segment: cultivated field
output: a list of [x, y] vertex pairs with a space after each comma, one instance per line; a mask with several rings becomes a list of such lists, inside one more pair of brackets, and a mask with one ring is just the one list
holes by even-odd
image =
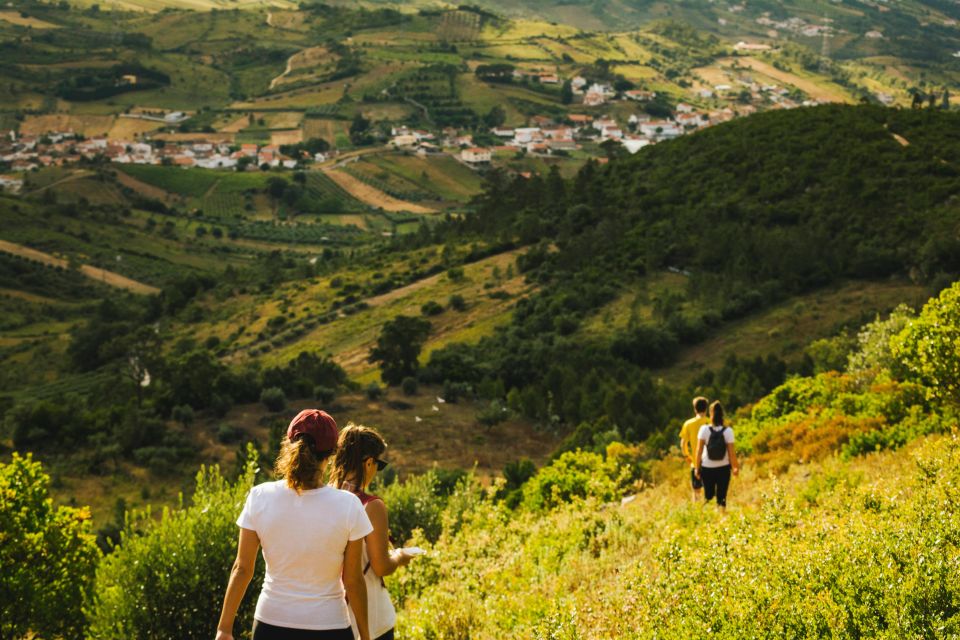
[[435, 209], [430, 208], [397, 199], [363, 182], [342, 170], [330, 169], [323, 172], [342, 188], [355, 198], [373, 207], [382, 209], [391, 212], [406, 212], [418, 214], [427, 214], [436, 213]]

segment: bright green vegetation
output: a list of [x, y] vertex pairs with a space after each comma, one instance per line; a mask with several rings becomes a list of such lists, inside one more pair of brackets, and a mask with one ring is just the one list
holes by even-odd
[[[471, 474], [430, 472], [401, 482], [387, 481], [376, 490], [390, 506], [394, 534], [429, 551], [387, 582], [400, 609], [398, 631], [412, 638], [464, 637], [637, 638], [786, 635], [851, 638], [872, 637], [948, 636], [960, 631], [957, 608], [960, 597], [960, 509], [953, 493], [960, 478], [960, 450], [949, 432], [957, 417], [956, 325], [945, 328], [943, 321], [960, 315], [960, 284], [954, 284], [917, 313], [904, 309], [862, 328], [840, 371], [795, 378], [732, 418], [745, 471], [733, 480], [728, 514], [689, 501], [686, 464], [673, 455], [662, 457], [647, 446], [611, 441], [588, 450], [563, 453], [539, 470], [527, 460], [506, 466], [503, 481], [485, 489]], [[72, 566], [60, 579], [67, 594], [95, 581], [83, 620], [91, 637], [124, 636], [175, 638], [198, 634], [214, 625], [236, 545], [235, 518], [257, 477], [258, 451], [248, 446], [242, 474], [231, 484], [218, 469], [200, 469], [192, 500], [153, 519], [148, 512], [129, 516], [117, 544], [95, 570], [90, 562]], [[43, 500], [49, 480], [36, 465], [18, 459], [0, 468]], [[51, 620], [80, 619], [77, 599], [44, 601]], [[255, 594], [246, 594], [235, 631], [247, 637]], [[34, 523], [15, 521], [6, 526], [16, 533], [35, 529]], [[16, 633], [32, 624], [8, 617]], [[250, 589], [255, 593], [263, 576], [260, 564]], [[83, 548], [91, 560], [97, 556], [88, 537]], [[41, 554], [54, 544], [42, 539], [35, 546]], [[83, 541], [83, 525], [71, 538]]]

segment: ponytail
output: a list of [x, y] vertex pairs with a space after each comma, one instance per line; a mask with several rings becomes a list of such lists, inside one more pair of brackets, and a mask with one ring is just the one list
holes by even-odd
[[714, 401], [710, 406], [710, 415], [711, 423], [716, 426], [720, 426], [724, 425], [724, 411], [720, 401]]
[[275, 474], [279, 477], [285, 479], [288, 486], [299, 494], [303, 491], [317, 488], [321, 483], [320, 475], [325, 461], [334, 453], [332, 450], [319, 452], [315, 449], [312, 438], [306, 434], [300, 434], [291, 441], [285, 437], [282, 442], [281, 449], [275, 464]]

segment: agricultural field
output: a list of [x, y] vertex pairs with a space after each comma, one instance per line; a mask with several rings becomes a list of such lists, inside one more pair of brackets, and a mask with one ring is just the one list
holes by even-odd
[[354, 198], [373, 208], [391, 212], [405, 212], [417, 214], [429, 214], [436, 213], [435, 209], [396, 198], [363, 180], [359, 179], [344, 170], [336, 169], [324, 170], [325, 175]]

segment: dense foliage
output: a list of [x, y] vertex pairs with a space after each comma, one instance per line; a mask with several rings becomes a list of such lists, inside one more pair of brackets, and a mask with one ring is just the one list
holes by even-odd
[[89, 594], [100, 555], [91, 527], [89, 509], [61, 506], [55, 507], [49, 495], [50, 479], [31, 456], [22, 457], [15, 453], [9, 464], [0, 464], [0, 636], [12, 638], [27, 637], [31, 631], [44, 637], [83, 638], [84, 623], [81, 609], [84, 597]]
[[[238, 530], [235, 523], [257, 473], [255, 452], [249, 448], [246, 469], [234, 483], [227, 482], [217, 468], [204, 468], [197, 474], [195, 491], [190, 505], [164, 511], [160, 521], [153, 521], [149, 513], [132, 516], [122, 536], [119, 547], [106, 557], [97, 571], [96, 582], [88, 609], [89, 638], [200, 638], [214, 635], [227, 579], [236, 553]], [[256, 598], [248, 595], [241, 606], [237, 627], [243, 633], [251, 628]], [[263, 574], [263, 565], [259, 563], [253, 583], [259, 587]]]
[[[554, 172], [543, 178], [490, 174], [486, 189], [465, 221], [449, 225], [446, 233], [496, 235], [532, 245], [517, 266], [541, 292], [517, 303], [511, 326], [473, 347], [454, 345], [434, 352], [424, 372], [429, 377], [497, 389], [516, 397], [515, 409], [540, 421], [576, 424], [606, 415], [626, 438], [651, 436], [678, 409], [648, 375], [648, 370], [670, 363], [680, 345], [698, 342], [723, 324], [793, 295], [846, 278], [876, 278], [908, 273], [939, 287], [960, 272], [960, 248], [955, 231], [960, 219], [954, 196], [960, 194], [960, 175], [956, 167], [960, 120], [956, 114], [831, 105], [751, 117], [664, 144], [602, 167], [588, 163], [570, 183]], [[686, 278], [686, 288], [654, 301], [653, 315], [632, 317], [628, 326], [604, 340], [582, 333], [583, 322], [637, 287], [641, 275], [673, 270]], [[772, 362], [750, 367], [760, 394], [782, 381], [786, 370]], [[746, 384], [736, 391], [742, 402], [757, 398]], [[906, 147], [892, 136], [898, 134], [911, 143]]]

